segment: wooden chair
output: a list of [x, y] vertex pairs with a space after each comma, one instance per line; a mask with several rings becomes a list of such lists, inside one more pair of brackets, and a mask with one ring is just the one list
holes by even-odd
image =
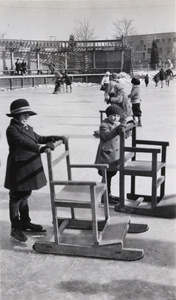
[[[120, 159], [114, 163], [119, 171], [119, 187], [120, 205], [115, 205], [115, 211], [121, 212], [141, 214], [160, 217], [172, 218], [176, 216], [176, 207], [170, 197], [165, 197], [166, 162], [166, 151], [169, 144], [168, 142], [162, 141], [140, 140], [136, 138], [136, 124], [127, 124], [126, 129], [121, 129], [120, 136]], [[136, 193], [136, 177], [140, 177], [139, 176], [151, 178], [151, 194], [148, 195]], [[127, 200], [125, 196], [125, 177], [130, 175], [131, 179], [130, 188], [131, 192], [127, 194]], [[126, 146], [125, 131], [131, 130], [132, 134], [130, 147]], [[100, 113], [100, 121], [102, 122], [105, 111], [101, 110]], [[142, 153], [143, 159], [141, 156]]]
[[[116, 216], [110, 217], [109, 212], [106, 171], [108, 165], [96, 164], [85, 165], [77, 164], [71, 164], [70, 160], [68, 143], [66, 143], [63, 152], [57, 158], [53, 159], [51, 151], [47, 151], [47, 157], [49, 176], [50, 192], [53, 222], [54, 242], [36, 242], [33, 247], [35, 251], [42, 253], [46, 253], [70, 255], [105, 258], [123, 260], [134, 260], [142, 258], [144, 254], [143, 249], [138, 249], [124, 248], [123, 244], [127, 232], [139, 233], [148, 230], [148, 226], [144, 224], [130, 224], [130, 217], [120, 214], [121, 217]], [[101, 168], [103, 175], [102, 182], [90, 181], [73, 181], [71, 172], [73, 168], [79, 169], [84, 168], [92, 168], [97, 169]], [[67, 172], [68, 176], [68, 180], [55, 180], [53, 174], [53, 168], [57, 166], [58, 171], [58, 164], [64, 159], [66, 159]], [[76, 229], [80, 230], [85, 233], [91, 233], [91, 240], [83, 244], [83, 239], [78, 237], [78, 243], [73, 235]], [[91, 214], [91, 219], [76, 217], [76, 212], [80, 209], [89, 209]], [[70, 211], [70, 218], [58, 216], [60, 212], [59, 208], [68, 208]], [[67, 238], [66, 229], [70, 229], [73, 234], [71, 242]], [[100, 208], [99, 204], [101, 197], [104, 197], [104, 209]], [[103, 210], [103, 218], [98, 215], [98, 210]], [[62, 188], [57, 195], [56, 190], [55, 191], [56, 186]], [[57, 146], [63, 147], [60, 142], [57, 142]]]

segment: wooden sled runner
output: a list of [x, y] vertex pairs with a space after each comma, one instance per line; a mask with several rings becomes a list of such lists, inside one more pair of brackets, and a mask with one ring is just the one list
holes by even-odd
[[[120, 159], [114, 163], [119, 173], [119, 189], [120, 205], [115, 205], [115, 211], [133, 214], [138, 214], [166, 218], [176, 218], [176, 195], [165, 195], [166, 164], [166, 150], [170, 143], [163, 141], [140, 140], [136, 138], [136, 125], [128, 123], [126, 129], [121, 129], [120, 138]], [[148, 195], [136, 193], [136, 177], [140, 177], [139, 176], [151, 178], [151, 194]], [[130, 176], [130, 193], [125, 194], [125, 180], [126, 176]], [[126, 146], [125, 133], [129, 130], [131, 130], [131, 146]], [[101, 110], [100, 113], [100, 122], [102, 122], [105, 111]]]
[[[110, 217], [109, 212], [106, 170], [108, 166], [95, 164], [89, 165], [70, 164], [69, 150], [68, 143], [63, 146], [61, 142], [57, 142], [57, 146], [61, 145], [62, 146], [57, 148], [65, 147], [64, 151], [57, 158], [53, 159], [51, 150], [47, 152], [47, 156], [49, 176], [51, 202], [53, 222], [54, 241], [50, 242], [36, 242], [33, 247], [34, 250], [40, 253], [64, 255], [71, 255], [80, 256], [101, 258], [121, 260], [136, 260], [141, 259], [144, 255], [143, 249], [133, 249], [124, 247], [124, 241], [127, 233], [140, 233], [148, 230], [148, 226], [144, 224], [130, 224], [130, 216], [120, 214], [120, 216]], [[101, 168], [103, 174], [103, 178], [102, 182], [90, 181], [72, 181], [71, 170], [74, 168], [92, 168], [96, 169]], [[60, 181], [54, 179], [53, 172], [53, 167], [64, 159], [66, 159], [66, 161], [68, 180]], [[81, 218], [76, 216], [78, 209], [89, 209], [90, 214], [90, 218]], [[71, 216], [68, 218], [58, 217], [61, 208], [69, 208]], [[102, 196], [104, 197], [104, 204], [103, 217], [98, 217], [99, 203]], [[56, 191], [56, 186], [60, 188], [63, 187], [57, 195]], [[81, 239], [81, 235], [86, 236]], [[79, 234], [75, 234], [76, 230]]]

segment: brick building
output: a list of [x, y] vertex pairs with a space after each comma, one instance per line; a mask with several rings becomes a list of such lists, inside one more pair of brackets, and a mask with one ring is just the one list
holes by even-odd
[[164, 66], [162, 67], [166, 67], [168, 66], [170, 60], [172, 63], [174, 68], [176, 68], [176, 32], [171, 32], [169, 33], [159, 33], [151, 34], [139, 35], [129, 36], [124, 38], [124, 43], [128, 45], [131, 48], [133, 61], [138, 69], [141, 64], [141, 67], [147, 67], [149, 63], [150, 65], [151, 52], [152, 44], [153, 40], [156, 40], [158, 46], [159, 52], [160, 63], [159, 67]]

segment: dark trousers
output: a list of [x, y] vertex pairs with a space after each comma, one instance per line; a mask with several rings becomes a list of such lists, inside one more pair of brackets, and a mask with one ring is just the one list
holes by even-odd
[[54, 94], [55, 93], [57, 92], [60, 91], [61, 85], [61, 83], [59, 79], [55, 84]]
[[[112, 177], [116, 175], [117, 171], [107, 171], [107, 185], [108, 195], [111, 194], [111, 183]], [[102, 175], [102, 172], [100, 171], [98, 171], [99, 175], [103, 176]]]
[[136, 104], [132, 104], [132, 109], [134, 118], [136, 116], [137, 117], [141, 117], [142, 114], [141, 107], [140, 103], [134, 103]]
[[29, 211], [28, 202], [28, 198], [31, 194], [31, 191], [26, 191], [22, 192], [16, 191], [10, 191], [9, 195], [10, 195], [9, 209], [10, 213], [10, 218], [12, 229], [20, 229], [21, 227], [21, 225], [25, 225], [26, 223], [30, 222]]

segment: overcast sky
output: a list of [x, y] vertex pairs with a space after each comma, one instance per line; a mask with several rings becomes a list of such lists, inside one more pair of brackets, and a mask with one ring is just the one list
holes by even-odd
[[78, 1], [70, 0], [59, 1], [61, 0], [51, 1], [33, 1], [29, 0], [19, 1], [0, 1], [0, 36], [5, 33], [4, 38], [8, 39], [28, 39], [49, 40], [52, 36], [56, 37], [56, 40], [68, 40], [71, 33], [73, 34], [74, 20], [78, 19], [82, 21], [84, 19], [88, 20], [95, 33], [97, 39], [112, 39], [114, 34], [112, 22], [125, 17], [129, 20], [133, 20], [133, 25], [138, 35], [139, 34], [143, 34], [169, 32], [176, 32], [176, 7], [175, 0], [97, 0], [82, 0]]

